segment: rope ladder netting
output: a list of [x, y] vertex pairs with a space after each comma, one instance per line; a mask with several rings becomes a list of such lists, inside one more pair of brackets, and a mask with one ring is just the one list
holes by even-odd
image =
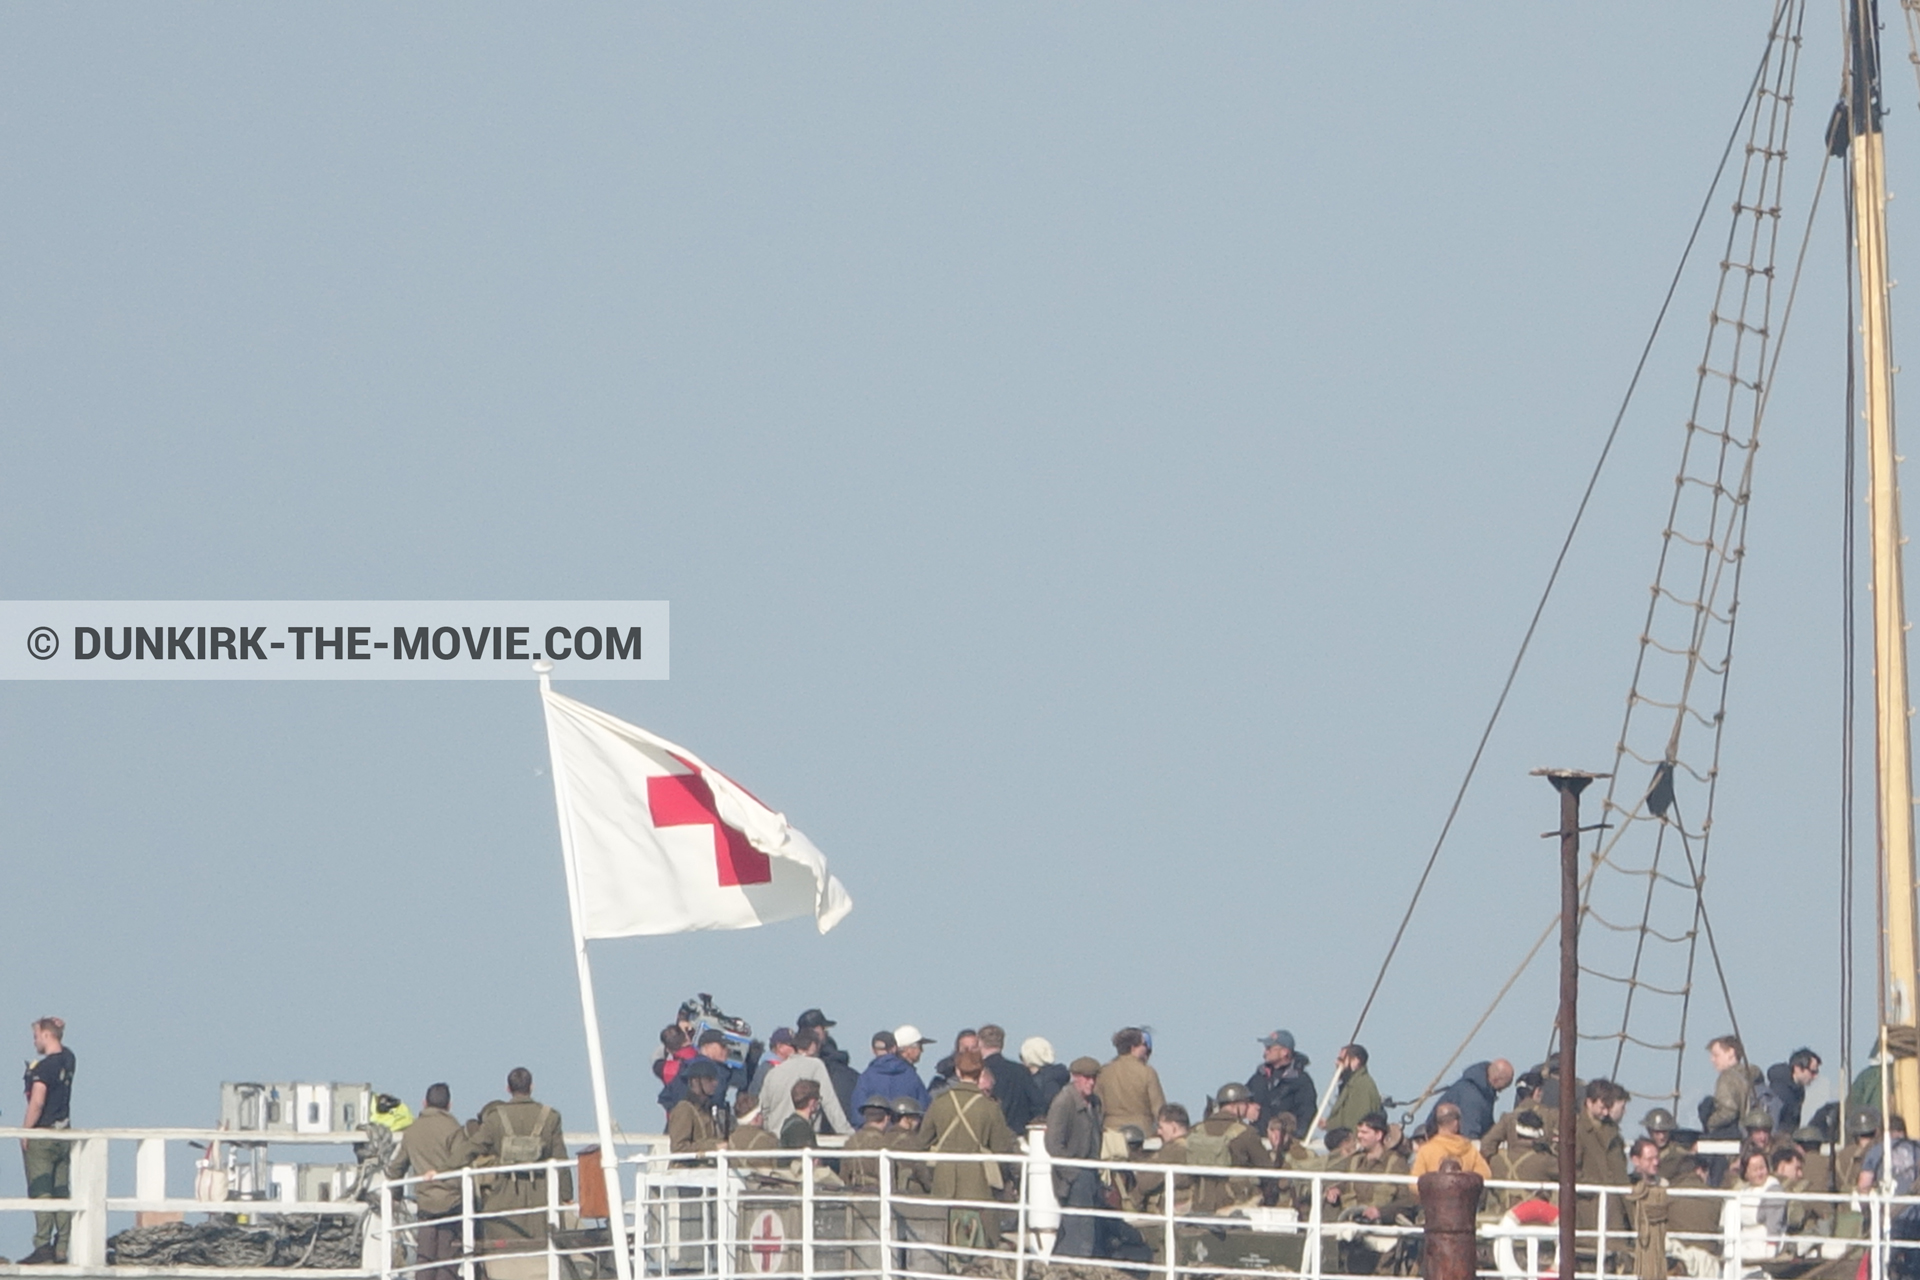
[[[1581, 1031], [1583, 1077], [1607, 1076], [1637, 1089], [1641, 1098], [1678, 1107], [1691, 1021], [1708, 1016], [1714, 1033], [1739, 1030], [1703, 894], [1711, 845], [1755, 459], [1760, 431], [1831, 158], [1819, 170], [1789, 286], [1781, 289], [1779, 271], [1788, 144], [1806, 8], [1804, 0], [1775, 0], [1761, 58], [1700, 216], [1703, 221], [1721, 182], [1737, 169], [1737, 181], [1667, 514], [1609, 778], [1604, 783], [1581, 885]], [[1364, 1024], [1456, 816], [1566, 556], [1564, 545], [1485, 731], [1355, 1028]], [[1488, 1007], [1413, 1105], [1432, 1095], [1557, 929], [1555, 912]], [[1647, 362], [1644, 350], [1586, 491], [1590, 496]], [[1694, 1009], [1703, 940], [1719, 994], [1709, 1010]], [[1647, 344], [1649, 352], [1675, 293], [1671, 284]], [[1920, 33], [1920, 0], [1902, 0], [1916, 33]], [[1586, 508], [1584, 497], [1566, 538], [1570, 546]], [[1691, 238], [1674, 277], [1676, 284], [1695, 243]]]
[[[1683, 437], [1681, 454], [1611, 771], [1604, 790], [1582, 901], [1582, 1025], [1581, 1040], [1608, 1044], [1589, 1072], [1642, 1085], [1642, 1096], [1678, 1105], [1702, 937], [1709, 943], [1720, 990], [1709, 1016], [1737, 1034], [1732, 996], [1719, 969], [1703, 892], [1710, 854], [1755, 456], [1773, 370], [1777, 272], [1788, 139], [1805, 4], [1787, 1], [1776, 6], [1761, 77], [1754, 90], [1738, 186]], [[1646, 1084], [1671, 1080], [1669, 1091], [1645, 1092]]]

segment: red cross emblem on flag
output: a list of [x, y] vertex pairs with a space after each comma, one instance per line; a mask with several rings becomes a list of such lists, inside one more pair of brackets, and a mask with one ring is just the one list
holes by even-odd
[[712, 789], [704, 777], [697, 771], [682, 775], [652, 776], [647, 779], [649, 811], [654, 825], [660, 828], [684, 825], [704, 825], [710, 828], [714, 845], [718, 882], [722, 887], [771, 883], [771, 864], [767, 855], [752, 847], [743, 833], [725, 823], [718, 814]]

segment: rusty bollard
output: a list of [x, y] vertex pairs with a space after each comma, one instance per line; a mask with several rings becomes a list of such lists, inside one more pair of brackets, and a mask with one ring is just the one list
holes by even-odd
[[1417, 1186], [1424, 1233], [1421, 1274], [1424, 1280], [1473, 1280], [1477, 1269], [1476, 1236], [1476, 1214], [1484, 1182], [1478, 1174], [1455, 1169], [1428, 1173], [1419, 1178]]

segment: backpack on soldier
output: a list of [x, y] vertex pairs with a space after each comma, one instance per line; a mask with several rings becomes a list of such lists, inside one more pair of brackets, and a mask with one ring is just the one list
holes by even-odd
[[505, 1132], [499, 1143], [498, 1160], [503, 1165], [522, 1165], [535, 1163], [541, 1159], [544, 1148], [543, 1131], [552, 1109], [541, 1103], [532, 1130], [529, 1134], [519, 1134], [514, 1132], [507, 1113], [502, 1113], [501, 1122]]
[[1223, 1134], [1209, 1134], [1202, 1126], [1191, 1129], [1187, 1136], [1189, 1164], [1221, 1167], [1230, 1167], [1232, 1163], [1230, 1147], [1246, 1130], [1245, 1124], [1236, 1122]]

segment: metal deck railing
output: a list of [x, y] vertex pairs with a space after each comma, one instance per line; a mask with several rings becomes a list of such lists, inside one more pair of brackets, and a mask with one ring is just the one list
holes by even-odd
[[[1273, 1171], [1097, 1161], [1052, 1161], [1044, 1155], [984, 1156], [874, 1150], [858, 1152], [717, 1152], [704, 1157], [636, 1155], [621, 1160], [621, 1203], [634, 1276], [710, 1280], [786, 1274], [808, 1280], [925, 1280], [962, 1275], [1025, 1280], [1058, 1263], [1107, 1267], [1143, 1278], [1300, 1276], [1312, 1280], [1419, 1272], [1420, 1228], [1397, 1221], [1361, 1222], [1326, 1200], [1329, 1185], [1391, 1184], [1408, 1205], [1417, 1197], [1412, 1178], [1306, 1170]], [[1893, 1253], [1920, 1245], [1896, 1238], [1896, 1218], [1909, 1213], [1920, 1238], [1920, 1198], [1675, 1189], [1670, 1201], [1711, 1201], [1716, 1231], [1667, 1233], [1667, 1255], [1676, 1271], [1717, 1280], [1865, 1272], [1870, 1280], [1889, 1280]], [[538, 1187], [542, 1208], [489, 1209], [491, 1169], [459, 1170], [461, 1210], [443, 1222], [458, 1230], [458, 1258], [421, 1264], [413, 1246], [424, 1225], [408, 1213], [411, 1179], [384, 1186], [372, 1228], [374, 1268], [382, 1278], [426, 1275], [429, 1280], [574, 1280], [616, 1274], [605, 1220], [585, 1222], [560, 1197], [558, 1172], [578, 1172], [572, 1161], [513, 1170]], [[1635, 1235], [1624, 1208], [1625, 1187], [1583, 1187], [1594, 1226], [1581, 1231], [1573, 1280], [1633, 1280]], [[1491, 1280], [1542, 1280], [1556, 1275], [1557, 1226], [1483, 1213], [1481, 1274]], [[1105, 1185], [1147, 1172], [1169, 1179], [1150, 1212], [1136, 1206], [1062, 1208], [1053, 1194], [1053, 1169], [1097, 1169]], [[989, 1163], [1004, 1165], [1002, 1200], [974, 1201], [904, 1193], [897, 1188], [902, 1168]], [[1133, 1246], [1127, 1258], [1057, 1255], [1063, 1220], [1073, 1214], [1107, 1224], [1098, 1234]], [[1239, 1204], [1217, 1215], [1192, 1212], [1194, 1190], [1229, 1183], [1271, 1187], [1287, 1205]], [[1810, 1232], [1769, 1231], [1770, 1211], [1793, 1204], [1814, 1206], [1824, 1225]], [[877, 1187], [850, 1189], [831, 1167], [849, 1156], [878, 1171]], [[1493, 1181], [1488, 1190], [1551, 1196], [1553, 1186]], [[538, 1228], [508, 1237], [491, 1223], [541, 1215]]]

